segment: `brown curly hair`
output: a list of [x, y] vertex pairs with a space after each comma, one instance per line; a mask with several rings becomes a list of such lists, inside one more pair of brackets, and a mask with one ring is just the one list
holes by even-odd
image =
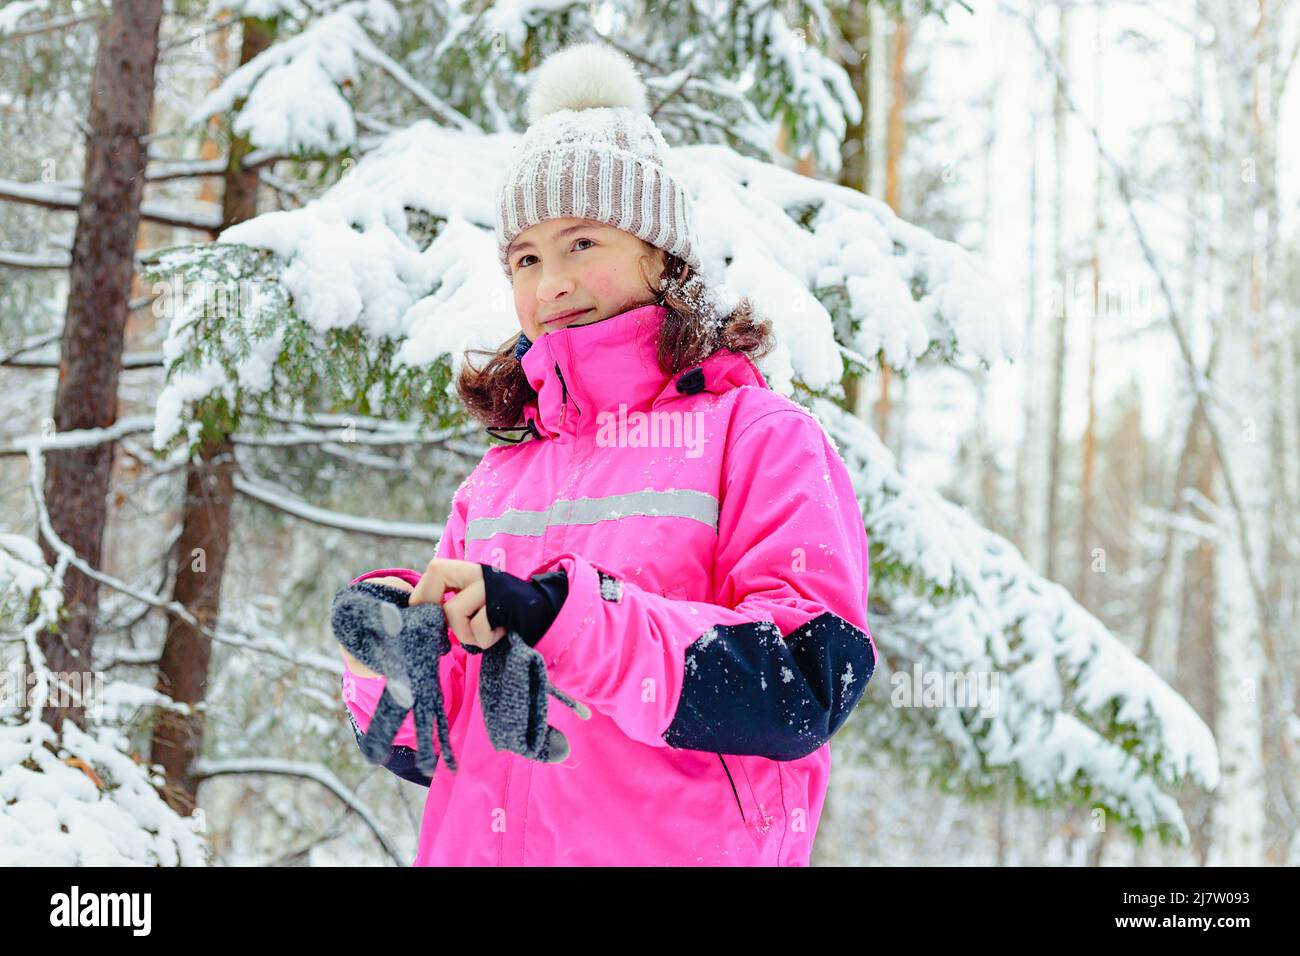
[[[754, 361], [768, 354], [775, 345], [770, 320], [756, 321], [751, 303], [746, 297], [726, 316], [717, 315], [702, 279], [677, 255], [664, 253], [664, 269], [657, 295], [642, 269], [648, 295], [667, 310], [659, 334], [656, 353], [661, 371], [671, 376], [698, 364], [722, 347], [747, 355]], [[519, 338], [517, 333], [495, 350], [467, 349], [466, 360], [456, 381], [457, 391], [468, 413], [490, 429], [521, 429], [524, 406], [538, 395], [529, 383], [514, 350]], [[484, 365], [475, 368], [468, 359], [471, 354], [489, 357]]]

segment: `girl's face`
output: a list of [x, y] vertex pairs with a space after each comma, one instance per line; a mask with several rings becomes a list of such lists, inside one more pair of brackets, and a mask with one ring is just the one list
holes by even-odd
[[[619, 228], [585, 219], [559, 218], [541, 222], [521, 232], [510, 246], [509, 258], [516, 309], [523, 332], [534, 342], [547, 333], [566, 326], [592, 324], [654, 301], [665, 264], [664, 251]], [[579, 315], [564, 315], [580, 309]]]

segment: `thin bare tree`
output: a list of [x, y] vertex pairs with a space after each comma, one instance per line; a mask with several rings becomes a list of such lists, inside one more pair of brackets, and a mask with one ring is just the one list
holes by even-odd
[[[58, 431], [109, 427], [118, 419], [118, 380], [122, 363], [147, 154], [146, 137], [150, 127], [163, 0], [119, 0], [101, 23], [87, 127], [85, 164], [70, 269], [69, 288], [52, 425]], [[49, 451], [44, 491], [54, 532], [93, 568], [101, 566], [108, 493], [116, 442]], [[39, 645], [51, 672], [82, 672], [89, 667], [98, 611], [98, 583], [76, 566], [69, 566], [64, 577], [64, 603], [68, 614], [56, 634], [42, 633]], [[66, 717], [85, 729], [85, 708], [66, 703], [43, 707], [42, 718], [59, 733]], [[56, 553], [49, 541], [41, 539], [46, 560], [53, 564]]]

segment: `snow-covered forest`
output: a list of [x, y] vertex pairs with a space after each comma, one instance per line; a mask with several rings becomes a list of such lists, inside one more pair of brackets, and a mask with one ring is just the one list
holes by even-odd
[[350, 728], [328, 608], [335, 590], [369, 568], [426, 566], [441, 537], [453, 493], [494, 441], [460, 406], [453, 383], [469, 349], [495, 349], [520, 329], [493, 235], [496, 188], [525, 125], [530, 73], [553, 50], [588, 39], [616, 46], [635, 62], [694, 208], [705, 267], [723, 301], [748, 297], [773, 326], [778, 347], [758, 365], [769, 383], [816, 415], [848, 467], [870, 545], [870, 628], [882, 654], [863, 700], [832, 742], [831, 784], [812, 856], [815, 865], [1300, 865], [1300, 176], [1300, 0], [1154, 2], [993, 0], [587, 2], [443, 0], [9, 0], [0, 18], [0, 864], [409, 865], [428, 791], [364, 761]]

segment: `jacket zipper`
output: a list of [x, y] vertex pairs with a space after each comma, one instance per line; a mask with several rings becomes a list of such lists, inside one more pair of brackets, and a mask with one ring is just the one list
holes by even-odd
[[738, 809], [739, 809], [742, 817], [742, 821], [747, 823], [741, 803], [733, 780], [722, 755], [718, 753], [719, 758], [726, 773], [729, 781], [731, 785]]
[[[555, 364], [555, 371], [562, 385], [562, 409], [558, 421], [559, 425], [563, 423], [567, 409], [568, 393], [567, 388], [567, 384], [564, 379], [558, 361]], [[578, 414], [581, 414], [580, 409], [575, 403], [575, 409]]]
[[[517, 862], [505, 863], [505, 845], [506, 831], [502, 830], [499, 836], [499, 845], [498, 865], [523, 866], [526, 853], [526, 827], [521, 837], [519, 849], [519, 858]], [[554, 366], [564, 388], [562, 409], [559, 421], [562, 424], [567, 406], [567, 385], [564, 381], [558, 362]], [[516, 761], [512, 760], [507, 764], [506, 785], [506, 793], [508, 794], [514, 766]], [[569, 460], [567, 466], [569, 473], [573, 473], [573, 457], [579, 443], [574, 442], [569, 453]], [[542, 552], [547, 553], [548, 538], [544, 533], [542, 541]], [[536, 438], [540, 438], [535, 429], [532, 430]], [[575, 409], [580, 413], [575, 401]], [[531, 781], [531, 772], [527, 780]], [[531, 771], [532, 767], [523, 768]], [[529, 427], [534, 424], [530, 420]], [[527, 797], [525, 794], [525, 805]]]

